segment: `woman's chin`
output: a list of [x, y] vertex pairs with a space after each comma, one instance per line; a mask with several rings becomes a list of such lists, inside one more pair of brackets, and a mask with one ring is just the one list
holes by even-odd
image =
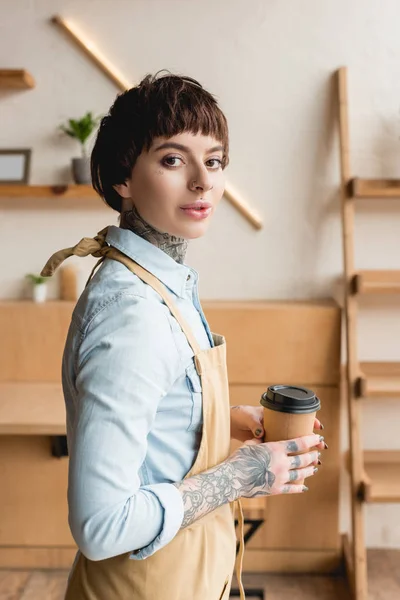
[[188, 226], [183, 229], [181, 237], [182, 237], [188, 240], [193, 240], [202, 237], [206, 232], [209, 226], [209, 222], [203, 222], [192, 224]]
[[182, 223], [182, 219], [174, 221], [170, 221], [168, 225], [166, 224], [163, 228], [159, 226], [155, 228], [161, 231], [168, 232], [170, 235], [188, 240], [196, 239], [203, 236], [206, 232], [210, 224], [211, 215], [205, 219], [194, 221], [196, 220], [190, 221], [186, 218]]

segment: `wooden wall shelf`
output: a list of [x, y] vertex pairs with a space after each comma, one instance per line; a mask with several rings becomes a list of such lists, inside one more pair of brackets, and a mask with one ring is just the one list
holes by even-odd
[[362, 374], [358, 382], [358, 397], [396, 397], [400, 398], [400, 362], [361, 362], [360, 369]]
[[350, 182], [350, 196], [354, 198], [366, 198], [364, 199], [373, 198], [373, 199], [380, 198], [400, 198], [400, 179], [371, 179], [353, 178]]
[[104, 209], [111, 210], [105, 202], [100, 198], [91, 185], [78, 185], [74, 184], [64, 185], [23, 185], [15, 184], [9, 185], [5, 184], [0, 186], [0, 209], [11, 209], [15, 210], [22, 209], [36, 209], [45, 210], [50, 209], [81, 210], [100, 210]]
[[22, 69], [0, 69], [0, 88], [7, 89], [31, 89], [35, 87], [35, 81], [31, 74], [27, 71]]
[[[362, 482], [359, 491], [360, 498], [367, 503], [395, 503], [400, 502], [400, 450], [365, 450], [363, 453], [363, 463], [364, 467], [362, 475]], [[344, 465], [349, 473], [350, 471], [350, 455], [348, 451], [345, 455]]]
[[400, 502], [400, 451], [393, 450], [364, 451], [365, 476], [364, 489], [365, 501], [369, 503], [387, 503]]
[[400, 294], [400, 270], [365, 270], [359, 272], [354, 276], [352, 281], [353, 293], [358, 294]]
[[95, 198], [99, 199], [99, 197], [91, 185], [77, 185], [73, 184], [67, 185], [25, 185], [14, 184], [10, 185], [0, 185], [0, 203], [2, 198]]

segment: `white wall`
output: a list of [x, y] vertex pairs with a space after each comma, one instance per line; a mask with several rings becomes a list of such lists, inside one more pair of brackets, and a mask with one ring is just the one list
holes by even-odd
[[[117, 90], [48, 19], [57, 13], [74, 21], [134, 84], [146, 74], [165, 68], [195, 77], [217, 96], [230, 122], [231, 162], [227, 171], [228, 179], [264, 217], [265, 227], [258, 233], [224, 200], [206, 237], [191, 244], [187, 259], [200, 273], [200, 291], [202, 299], [273, 299], [332, 296], [335, 282], [342, 272], [338, 194], [338, 149], [331, 73], [341, 65], [349, 65], [351, 154], [353, 175], [400, 177], [400, 5], [397, 0], [288, 0], [112, 0], [2, 0], [0, 16], [0, 52], [2, 67], [29, 69], [38, 83], [34, 91], [0, 92], [0, 147], [32, 147], [33, 153], [31, 184], [69, 182], [68, 163], [79, 148], [55, 130], [67, 117], [79, 117], [87, 110], [104, 113], [116, 97]], [[50, 254], [96, 232], [117, 219], [111, 211], [65, 211], [0, 209], [0, 299], [19, 297], [24, 293], [23, 275], [30, 271], [39, 271]], [[357, 267], [400, 268], [400, 203], [383, 201], [373, 207], [360, 203], [357, 224]], [[360, 358], [381, 360], [400, 358], [400, 321], [397, 303], [393, 301], [364, 304], [360, 324]], [[381, 401], [379, 407], [387, 409], [391, 419], [379, 419], [378, 403], [366, 402], [364, 435], [366, 447], [397, 447], [400, 410], [395, 402]], [[400, 546], [400, 507], [376, 506], [367, 510], [367, 541], [369, 545]], [[92, 259], [79, 262], [85, 274], [91, 270]], [[346, 496], [341, 527], [346, 527]], [[57, 281], [55, 277], [51, 294], [57, 296]]]

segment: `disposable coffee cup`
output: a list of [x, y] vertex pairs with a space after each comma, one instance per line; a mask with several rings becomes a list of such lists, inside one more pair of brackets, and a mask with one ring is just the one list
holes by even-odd
[[[270, 442], [288, 440], [313, 433], [316, 413], [322, 407], [319, 399], [312, 390], [303, 387], [280, 385], [273, 385], [268, 388], [266, 392], [262, 395], [260, 402], [264, 409], [264, 419], [265, 441]], [[297, 480], [295, 485], [302, 485], [304, 480]], [[305, 452], [296, 452], [288, 455], [293, 456]]]

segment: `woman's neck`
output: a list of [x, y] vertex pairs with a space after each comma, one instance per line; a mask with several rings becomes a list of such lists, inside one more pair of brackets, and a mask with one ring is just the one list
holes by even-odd
[[183, 264], [185, 259], [188, 243], [186, 239], [174, 236], [160, 231], [156, 229], [144, 220], [139, 214], [134, 206], [129, 210], [121, 213], [120, 228], [128, 229], [146, 240], [161, 249], [177, 262]]

